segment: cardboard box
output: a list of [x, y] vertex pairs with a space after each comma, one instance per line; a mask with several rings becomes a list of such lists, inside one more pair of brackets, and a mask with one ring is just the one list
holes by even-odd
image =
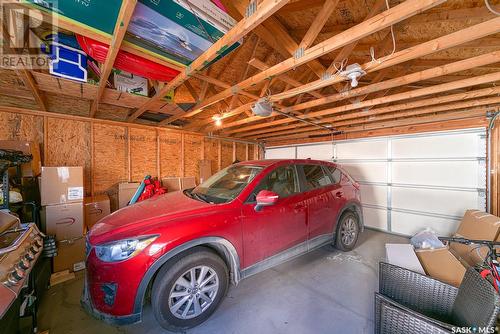
[[100, 220], [110, 214], [110, 201], [108, 195], [100, 195], [92, 197], [86, 197], [84, 200], [85, 220], [85, 224], [88, 230]]
[[30, 163], [22, 164], [21, 169], [22, 177], [34, 177], [38, 176], [41, 172], [41, 163], [40, 148], [38, 143], [34, 142], [23, 141], [5, 140], [0, 140], [0, 149], [5, 149], [21, 151], [25, 154], [32, 154], [32, 160]]
[[110, 204], [111, 212], [113, 212], [126, 206], [136, 191], [140, 184], [141, 183], [135, 182], [121, 182], [123, 183], [118, 183], [112, 186], [107, 192], [110, 200]]
[[53, 259], [53, 272], [58, 272], [66, 270], [73, 272], [81, 270], [85, 268], [85, 239], [82, 235], [80, 237], [68, 240], [61, 241], [57, 242], [58, 253]]
[[161, 180], [162, 187], [166, 188], [168, 192], [172, 192], [187, 189], [196, 187], [196, 182], [195, 177], [166, 177]]
[[79, 237], [83, 235], [84, 219], [83, 201], [79, 203], [63, 204], [42, 207], [42, 227], [48, 235], [55, 235], [57, 241], [64, 240], [70, 240]]
[[425, 275], [425, 272], [415, 253], [413, 245], [409, 244], [385, 244], [386, 252], [386, 256], [388, 263], [402, 267]]
[[[416, 254], [427, 274], [435, 278], [455, 286], [459, 286], [463, 278], [467, 266], [473, 266], [484, 261], [484, 259], [487, 254], [487, 248], [482, 248], [478, 253], [475, 249], [478, 245], [465, 245], [457, 243], [450, 243], [449, 247], [438, 249], [416, 250]], [[483, 240], [498, 240], [500, 232], [500, 218], [478, 210], [467, 210], [454, 236], [470, 239]]]
[[119, 70], [115, 70], [113, 74], [114, 85], [117, 90], [147, 97], [149, 89], [148, 84], [148, 79], [133, 74], [128, 72]]
[[442, 248], [438, 249], [417, 249], [416, 254], [422, 266], [427, 274], [432, 277], [449, 284], [458, 287], [462, 281], [465, 274], [466, 269], [462, 263], [452, 254], [448, 248]]
[[41, 194], [41, 203], [44, 207], [46, 205], [51, 205], [82, 202], [84, 198], [83, 175], [83, 167], [42, 167], [40, 190]]

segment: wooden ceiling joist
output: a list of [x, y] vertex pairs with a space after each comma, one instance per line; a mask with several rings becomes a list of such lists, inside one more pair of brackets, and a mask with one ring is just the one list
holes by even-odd
[[111, 42], [102, 70], [96, 97], [93, 101], [90, 111], [90, 117], [95, 117], [100, 101], [105, 90], [108, 79], [113, 69], [114, 63], [119, 51], [137, 2], [137, 0], [123, 0], [121, 6], [114, 29], [114, 33]]
[[[469, 42], [490, 35], [500, 32], [500, 17], [495, 18], [455, 32], [395, 53], [381, 58], [376, 62], [370, 62], [360, 65], [362, 69], [369, 73], [399, 64], [411, 60], [425, 56]], [[345, 77], [337, 75], [327, 79], [324, 78], [279, 94], [276, 94], [271, 97], [271, 101], [278, 101], [295, 96], [301, 93], [307, 92], [323, 88], [347, 80]]]
[[[427, 123], [444, 122], [452, 120], [466, 119], [480, 117], [486, 118], [487, 108], [479, 108], [477, 109], [445, 113], [441, 115], [423, 116], [419, 116], [389, 121], [384, 121], [350, 127], [348, 126], [339, 128], [338, 130], [345, 134], [356, 132], [396, 127]], [[330, 136], [329, 132], [325, 130], [315, 130], [307, 133], [299, 134], [294, 134], [280, 137], [274, 139], [279, 141], [295, 139], [303, 139], [312, 138], [320, 136]], [[267, 142], [274, 141], [271, 137]]]
[[201, 112], [204, 108], [216, 103], [232, 95], [234, 91], [238, 91], [243, 90], [260, 83], [268, 78], [282, 74], [292, 69], [316, 59], [326, 54], [360, 39], [397, 23], [411, 16], [419, 13], [445, 2], [445, 0], [408, 0], [403, 3], [379, 14], [363, 22], [358, 25], [312, 47], [304, 51], [303, 55], [298, 58], [293, 57], [271, 67], [267, 70], [261, 72], [205, 100], [200, 108], [188, 113], [169, 118], [170, 123], [182, 117], [191, 117]]
[[159, 92], [146, 103], [133, 112], [128, 120], [133, 121], [141, 115], [156, 101], [161, 99], [170, 91], [176, 88], [186, 80], [193, 74], [203, 69], [207, 64], [218, 56], [220, 52], [238, 41], [269, 17], [286, 4], [289, 0], [264, 0], [259, 5], [257, 9], [252, 15], [241, 20], [225, 35], [217, 41], [207, 50], [171, 81]]
[[[474, 86], [482, 84], [495, 82], [500, 80], [500, 72], [493, 73], [457, 81], [428, 87], [368, 100], [358, 103], [345, 105], [337, 107], [311, 112], [298, 118], [306, 118], [325, 116], [329, 116], [353, 110], [372, 107], [380, 104], [391, 103], [404, 100], [416, 98], [428, 95], [441, 93], [457, 89]], [[242, 128], [240, 126], [256, 120], [247, 119], [223, 125], [226, 128], [238, 126], [240, 128], [230, 131], [224, 133], [232, 133], [248, 131], [272, 126], [276, 129], [275, 125], [286, 124], [295, 120], [289, 118], [285, 118], [273, 121]]]
[[298, 49], [306, 49], [310, 47], [313, 43], [334, 10], [337, 7], [339, 0], [326, 0], [323, 5], [321, 9], [315, 19], [302, 39], [302, 40], [298, 46]]
[[[476, 93], [467, 96], [473, 96], [471, 100], [463, 101], [457, 98], [456, 101], [462, 101], [446, 104], [439, 104], [433, 99], [427, 99], [425, 104], [419, 103], [419, 108], [412, 108], [407, 105], [395, 106], [386, 109], [384, 108], [374, 109], [369, 112], [360, 112], [343, 115], [336, 117], [329, 118], [330, 125], [336, 129], [343, 126], [348, 126], [406, 117], [417, 116], [427, 114], [443, 112], [490, 105], [500, 105], [500, 96], [490, 97], [482, 99], [477, 99], [481, 95]], [[283, 130], [285, 127], [263, 134], [247, 133], [239, 136], [243, 138], [262, 139], [297, 133], [310, 132], [319, 128], [308, 126], [300, 127], [296, 125], [295, 128], [289, 128], [289, 130]], [[411, 111], [402, 111], [408, 109]]]

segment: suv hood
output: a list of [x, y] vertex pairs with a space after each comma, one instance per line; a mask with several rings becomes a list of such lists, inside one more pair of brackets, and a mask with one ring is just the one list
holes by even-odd
[[164, 222], [189, 215], [193, 215], [208, 208], [216, 205], [207, 203], [190, 198], [180, 191], [155, 197], [121, 209], [102, 219], [89, 231], [89, 239], [92, 244], [98, 244], [107, 241], [117, 240], [132, 236], [128, 234], [123, 237], [123, 233], [132, 229], [149, 227], [156, 222]]

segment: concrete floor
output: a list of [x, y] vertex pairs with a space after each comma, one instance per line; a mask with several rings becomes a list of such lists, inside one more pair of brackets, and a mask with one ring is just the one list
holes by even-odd
[[[219, 308], [206, 322], [186, 333], [233, 333], [244, 334], [291, 333], [295, 334], [306, 333], [373, 333], [373, 294], [378, 284], [378, 262], [385, 257], [385, 243], [408, 243], [408, 239], [366, 229], [361, 237], [355, 250], [347, 253], [340, 252], [329, 245], [301, 257], [243, 280], [237, 287], [232, 286]], [[39, 330], [50, 330], [50, 334], [127, 333], [167, 333], [156, 322], [149, 305], [145, 306], [144, 316], [142, 323], [119, 327], [114, 327], [92, 318], [81, 309], [79, 301], [83, 283], [80, 274], [79, 279], [64, 283], [51, 288], [42, 302], [39, 314]]]

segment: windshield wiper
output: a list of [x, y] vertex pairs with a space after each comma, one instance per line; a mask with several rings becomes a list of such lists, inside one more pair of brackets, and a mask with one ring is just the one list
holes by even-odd
[[204, 202], [208, 203], [210, 202], [205, 195], [200, 194], [193, 192], [191, 192], [191, 195]]

